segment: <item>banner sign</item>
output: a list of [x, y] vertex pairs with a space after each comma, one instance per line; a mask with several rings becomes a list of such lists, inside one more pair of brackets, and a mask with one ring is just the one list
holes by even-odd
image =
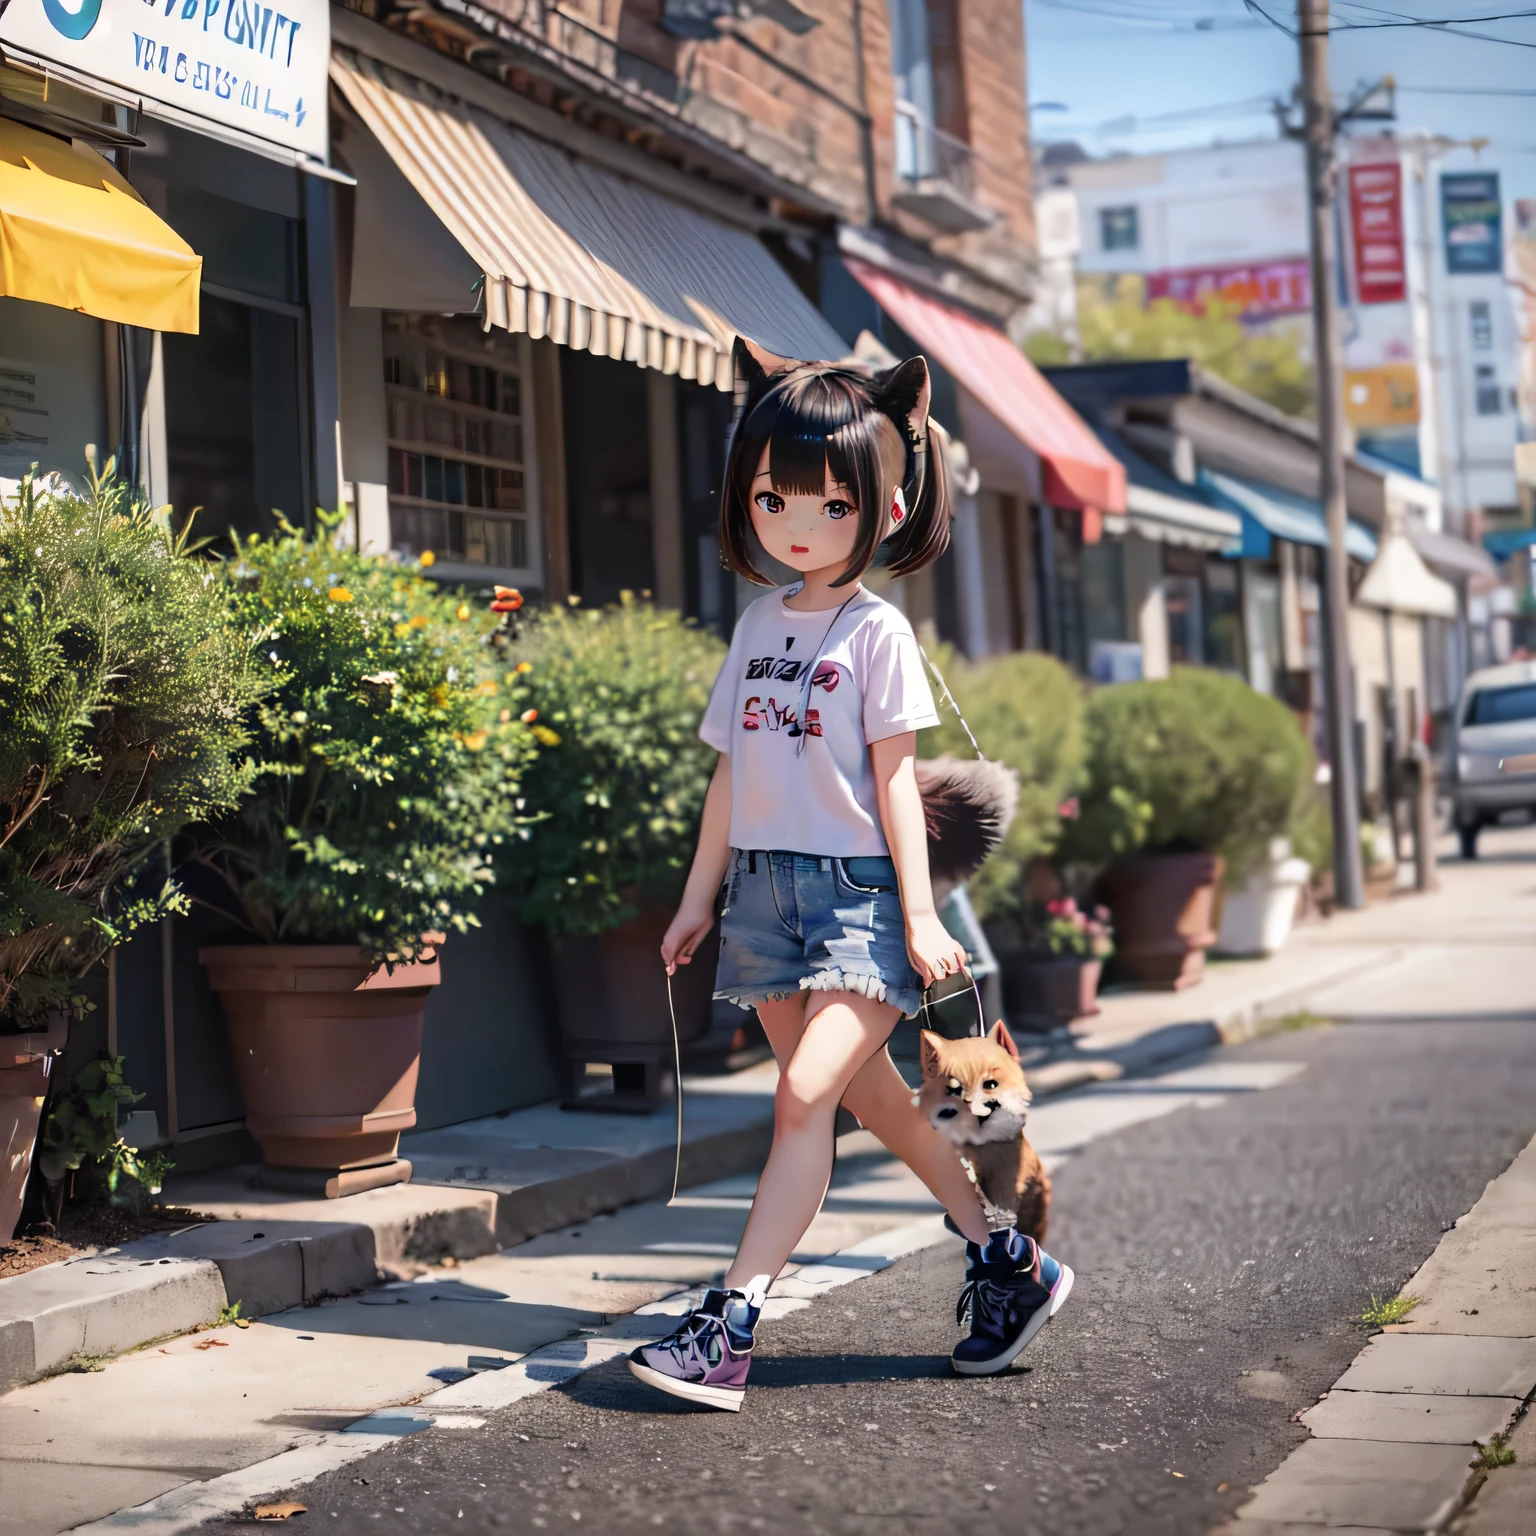
[[1360, 304], [1403, 302], [1407, 295], [1406, 252], [1403, 230], [1401, 166], [1397, 161], [1349, 167], [1349, 193], [1357, 294]]
[[1416, 427], [1420, 417], [1417, 367], [1412, 363], [1397, 362], [1370, 368], [1346, 369], [1344, 375], [1344, 407], [1347, 420], [1356, 428]]
[[1447, 173], [1441, 176], [1441, 196], [1446, 265], [1450, 274], [1499, 274], [1503, 263], [1499, 177], [1497, 172]]
[[1215, 267], [1180, 269], [1147, 274], [1144, 284], [1147, 303], [1166, 297], [1187, 308], [1199, 310], [1213, 297], [1236, 307], [1243, 318], [1256, 318], [1307, 311], [1311, 306], [1310, 271], [1308, 259], [1303, 258]]
[[327, 78], [330, 44], [329, 0], [280, 0], [277, 6], [253, 0], [9, 0], [0, 7], [0, 40], [40, 59], [322, 160], [327, 159]]

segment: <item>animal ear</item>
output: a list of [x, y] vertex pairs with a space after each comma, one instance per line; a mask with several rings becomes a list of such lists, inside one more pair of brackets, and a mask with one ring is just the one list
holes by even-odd
[[1020, 1058], [1020, 1054], [1016, 1044], [1005, 1024], [1002, 1020], [997, 1020], [989, 1034], [989, 1039], [995, 1044], [1000, 1046], [1017, 1062]]
[[920, 1058], [922, 1074], [925, 1080], [939, 1076], [941, 1068], [941, 1055], [945, 1040], [933, 1031], [920, 1030]]
[[925, 442], [931, 399], [931, 379], [925, 357], [916, 356], [877, 376], [877, 399], [883, 411], [905, 427], [909, 442], [915, 444]]
[[779, 356], [738, 333], [733, 344], [733, 368], [737, 382], [757, 390], [771, 376], [794, 366], [796, 360]]

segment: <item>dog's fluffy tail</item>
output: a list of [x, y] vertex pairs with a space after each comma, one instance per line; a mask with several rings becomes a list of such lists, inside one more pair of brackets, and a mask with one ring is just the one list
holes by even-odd
[[931, 878], [939, 899], [971, 876], [1003, 839], [1016, 811], [1019, 792], [1018, 776], [1013, 770], [983, 759], [965, 761], [946, 756], [916, 763], [917, 780], [925, 811]]

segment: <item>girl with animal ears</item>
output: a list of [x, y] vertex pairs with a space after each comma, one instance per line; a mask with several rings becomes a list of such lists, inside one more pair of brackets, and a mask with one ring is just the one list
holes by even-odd
[[736, 340], [737, 405], [721, 498], [720, 540], [728, 567], [764, 586], [759, 550], [801, 578], [758, 599], [741, 616], [699, 732], [719, 752], [687, 887], [660, 951], [669, 973], [691, 961], [725, 894], [715, 996], [757, 1011], [780, 1064], [774, 1139], [737, 1255], [718, 1287], [668, 1337], [633, 1352], [630, 1368], [644, 1381], [676, 1396], [734, 1411], [742, 1405], [755, 1325], [768, 1287], [817, 1215], [832, 1173], [835, 1118], [840, 1102], [925, 1182], [969, 1242], [972, 1331], [989, 1326], [988, 1360], [1023, 1347], [1031, 1318], [1065, 1300], [1064, 1271], [1017, 1232], [993, 1235], [955, 1147], [925, 1120], [885, 1048], [897, 1018], [917, 1012], [925, 986], [966, 969], [966, 952], [940, 922], [932, 890], [924, 812], [916, 771], [916, 731], [939, 723], [916, 638], [901, 612], [861, 585], [879, 549], [894, 574], [922, 569], [947, 548], [951, 510], [944, 450], [928, 418], [931, 380], [921, 356], [872, 377], [836, 365], [783, 360]]

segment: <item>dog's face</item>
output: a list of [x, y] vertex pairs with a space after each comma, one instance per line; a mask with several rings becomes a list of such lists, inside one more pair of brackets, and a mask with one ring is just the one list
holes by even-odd
[[1022, 1134], [1031, 1098], [1016, 1046], [1001, 1020], [986, 1037], [948, 1040], [930, 1031], [921, 1032], [922, 1083], [915, 1101], [930, 1123], [952, 1141], [961, 1145], [1008, 1141]]

